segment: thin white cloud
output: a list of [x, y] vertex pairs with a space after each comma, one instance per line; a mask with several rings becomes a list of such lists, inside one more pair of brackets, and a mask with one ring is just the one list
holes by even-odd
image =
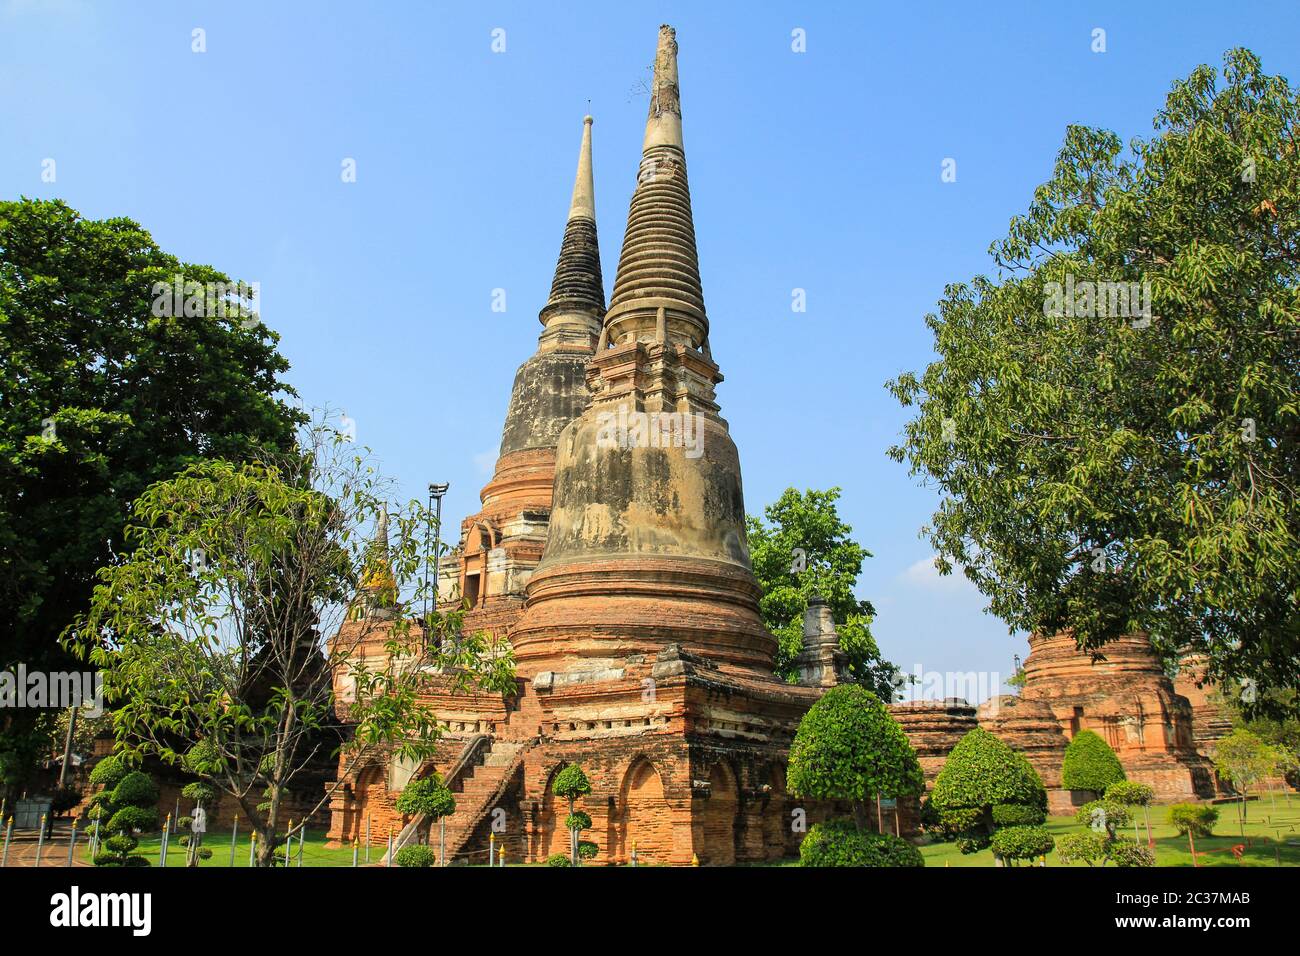
[[480, 452], [473, 456], [473, 461], [477, 470], [481, 475], [488, 476], [492, 475], [497, 458], [497, 451], [494, 449], [486, 451]]
[[928, 592], [945, 594], [972, 593], [976, 591], [973, 584], [966, 578], [959, 568], [954, 568], [951, 574], [941, 575], [936, 565], [936, 556], [933, 555], [915, 562], [902, 573], [901, 577], [904, 583], [914, 588]]

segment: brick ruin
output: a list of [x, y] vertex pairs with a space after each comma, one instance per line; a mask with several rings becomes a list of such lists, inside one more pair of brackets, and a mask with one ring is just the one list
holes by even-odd
[[1193, 708], [1188, 699], [1177, 692], [1148, 638], [1142, 634], [1127, 635], [1107, 644], [1099, 657], [1078, 649], [1072, 632], [1030, 636], [1030, 653], [1024, 664], [1025, 683], [1020, 697], [1027, 702], [1038, 702], [1050, 708], [1067, 739], [1084, 729], [1095, 731], [1115, 752], [1128, 778], [1154, 787], [1158, 800], [1186, 800], [1214, 797], [1215, 790], [1212, 764], [1198, 749], [1194, 734]]
[[[844, 662], [828, 607], [814, 598], [806, 615], [798, 683], [785, 683], [772, 673], [776, 642], [758, 615], [759, 587], [750, 568], [738, 455], [714, 392], [723, 377], [712, 355], [698, 264], [682, 134], [675, 33], [663, 26], [659, 38], [643, 150], [614, 288], [606, 309], [595, 221], [590, 116], [584, 125], [572, 201], [536, 353], [516, 373], [495, 470], [438, 579], [439, 609], [466, 607], [465, 628], [507, 639], [516, 653], [517, 693], [507, 696], [453, 694], [432, 674], [425, 691], [444, 731], [433, 757], [414, 767], [379, 752], [362, 767], [344, 768], [330, 805], [332, 840], [409, 838], [416, 826], [392, 805], [406, 781], [437, 771], [457, 794], [457, 812], [445, 821], [446, 857], [483, 863], [491, 835], [510, 861], [538, 861], [567, 850], [566, 805], [549, 792], [554, 774], [571, 762], [584, 767], [593, 791], [578, 803], [594, 822], [583, 838], [598, 844], [596, 863], [640, 862], [727, 864], [795, 855], [802, 835], [790, 822], [803, 809], [809, 824], [844, 809], [794, 802], [785, 789], [786, 756], [800, 719], [825, 689], [842, 679]], [[1054, 810], [1069, 809], [1069, 796], [1060, 790], [1060, 757], [1069, 734], [1089, 726], [1111, 742], [1131, 776], [1154, 784], [1163, 796], [1202, 794], [1205, 762], [1192, 745], [1192, 712], [1139, 641], [1120, 642], [1105, 664], [1088, 664], [1065, 638], [1033, 640], [1024, 694], [974, 707], [958, 700], [890, 705], [919, 754], [928, 786], [961, 735], [980, 724], [1025, 752], [1048, 784]], [[388, 618], [381, 581], [370, 581], [337, 638], [358, 641], [367, 655], [382, 654]], [[915, 833], [917, 802], [907, 800], [893, 812], [877, 811], [882, 829]], [[336, 692], [347, 703], [347, 675], [337, 674]]]

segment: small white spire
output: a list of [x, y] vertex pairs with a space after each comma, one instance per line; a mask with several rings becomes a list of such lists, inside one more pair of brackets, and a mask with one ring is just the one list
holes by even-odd
[[594, 186], [591, 147], [591, 132], [593, 117], [589, 115], [584, 118], [584, 128], [571, 204], [568, 219], [585, 218], [595, 221]]

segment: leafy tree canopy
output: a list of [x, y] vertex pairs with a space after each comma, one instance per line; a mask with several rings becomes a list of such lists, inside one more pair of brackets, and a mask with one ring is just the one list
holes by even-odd
[[790, 750], [787, 780], [789, 791], [800, 796], [853, 801], [857, 805], [876, 797], [901, 797], [920, 793], [925, 785], [917, 756], [900, 725], [875, 695], [857, 684], [833, 686], [810, 708], [801, 721]]
[[[211, 267], [184, 263], [160, 249], [146, 231], [129, 219], [88, 220], [60, 201], [0, 201], [0, 615], [7, 627], [0, 668], [24, 660], [30, 668], [65, 669], [71, 665], [56, 638], [89, 602], [96, 570], [111, 562], [114, 544], [120, 546], [130, 503], [151, 484], [204, 457], [248, 458], [260, 447], [288, 447], [298, 415], [280, 399], [293, 393], [281, 378], [289, 364], [277, 350], [278, 336], [244, 311], [223, 317], [154, 315], [155, 284], [201, 283], [203, 291], [231, 280]], [[49, 727], [36, 727], [34, 710], [5, 714], [0, 759], [1, 782], [11, 789], [22, 785], [40, 749], [20, 748], [19, 737], [49, 734]]]
[[989, 810], [997, 804], [1018, 804], [1046, 809], [1046, 791], [1038, 774], [1023, 755], [986, 730], [977, 727], [968, 732], [951, 751], [935, 783], [930, 799], [940, 811], [963, 809]]
[[797, 679], [793, 661], [802, 648], [803, 620], [811, 595], [820, 595], [830, 606], [842, 649], [846, 652], [852, 678], [889, 702], [901, 675], [896, 666], [883, 659], [869, 628], [875, 612], [869, 601], [858, 599], [853, 592], [865, 558], [872, 555], [850, 537], [852, 529], [839, 518], [836, 505], [841, 489], [798, 491], [791, 487], [763, 511], [765, 520], [751, 515], [746, 518], [748, 544], [754, 573], [764, 591], [760, 606], [765, 625], [779, 639], [776, 673], [788, 681]]
[[989, 599], [989, 609], [1015, 629], [1050, 634], [1070, 628], [1082, 647], [1096, 649], [1123, 633], [1147, 632], [1167, 658], [1184, 646], [1204, 653], [1215, 679], [1254, 678], [1261, 689], [1300, 684], [1300, 207], [1299, 100], [1284, 78], [1266, 74], [1254, 54], [1240, 48], [1227, 52], [1221, 72], [1205, 65], [1174, 83], [1149, 139], [1135, 138], [1126, 149], [1112, 132], [1069, 126], [1052, 175], [990, 251], [1000, 273], [947, 287], [937, 315], [927, 316], [939, 358], [920, 375], [905, 373], [887, 386], [904, 406], [919, 410], [890, 454], [940, 490], [942, 503], [927, 531], [946, 572], [958, 565]]

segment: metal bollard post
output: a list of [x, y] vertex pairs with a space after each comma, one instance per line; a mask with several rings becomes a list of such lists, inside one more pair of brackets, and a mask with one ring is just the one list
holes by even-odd
[[387, 843], [388, 850], [386, 860], [386, 866], [391, 867], [393, 864], [393, 844], [392, 831], [390, 826]]
[[298, 868], [302, 868], [305, 848], [306, 822], [305, 820], [299, 832], [299, 848], [297, 864]]
[[632, 844], [630, 859], [630, 863], [632, 867], [637, 867], [637, 845], [635, 841]]
[[166, 866], [166, 857], [168, 846], [171, 823], [171, 815], [169, 814], [165, 821], [161, 836], [160, 857], [159, 866], [165, 868]]
[[230, 868], [235, 866], [236, 845], [238, 829], [238, 816], [235, 815], [233, 823], [230, 852]]
[[250, 836], [250, 841], [249, 860], [248, 865], [250, 869], [255, 866], [255, 855], [257, 839], [257, 834], [254, 830]]
[[74, 818], [72, 826], [67, 861], [67, 867], [73, 866], [75, 848], [77, 837], [77, 822]]
[[489, 834], [489, 845], [488, 864], [491, 869], [495, 864], [495, 832]]
[[359, 847], [359, 840], [354, 837], [352, 860], [352, 865], [355, 869], [358, 865]]
[[3, 848], [2, 854], [0, 854], [0, 868], [7, 866], [7, 857], [13, 829], [13, 817], [11, 816], [8, 821], [5, 832]]
[[368, 812], [366, 819], [365, 861], [368, 865], [371, 861], [370, 857], [371, 837], [371, 816]]
[[46, 822], [46, 815], [42, 814], [38, 836], [38, 845], [35, 864], [38, 868], [41, 864], [44, 841]]

